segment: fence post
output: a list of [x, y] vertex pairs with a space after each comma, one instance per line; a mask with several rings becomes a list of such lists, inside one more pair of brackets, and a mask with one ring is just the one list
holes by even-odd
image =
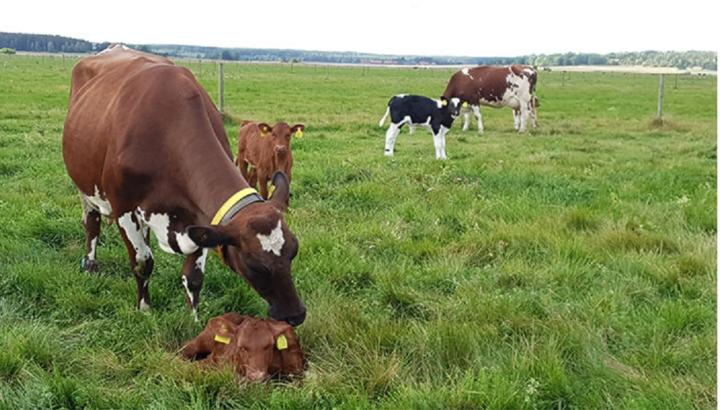
[[222, 113], [224, 113], [224, 66], [223, 62], [220, 62], [218, 68], [218, 110]]
[[660, 73], [659, 83], [658, 100], [658, 104], [657, 119], [662, 120], [663, 110], [664, 85], [664, 75]]

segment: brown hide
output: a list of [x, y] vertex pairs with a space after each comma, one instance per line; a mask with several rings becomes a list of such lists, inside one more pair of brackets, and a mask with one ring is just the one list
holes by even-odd
[[[508, 86], [507, 81], [507, 76], [512, 73], [518, 76], [525, 77], [529, 79], [531, 87], [531, 92], [534, 92], [537, 76], [535, 70], [528, 66], [520, 65], [513, 65], [511, 66], [479, 66], [468, 69], [466, 75], [462, 70], [453, 74], [446, 87], [443, 97], [448, 98], [456, 97], [472, 105], [478, 105], [483, 104], [483, 101], [490, 102], [495, 102], [500, 101]], [[532, 74], [524, 70], [528, 68], [532, 69]]]
[[[302, 375], [306, 362], [296, 334], [291, 326], [283, 322], [258, 319], [233, 313], [229, 313], [222, 316], [211, 319], [205, 329], [194, 339], [188, 342], [181, 350], [181, 355], [187, 359], [196, 360], [203, 364], [224, 365], [231, 365], [237, 375], [252, 381], [257, 381], [272, 377], [297, 376]], [[277, 341], [281, 335], [285, 337], [287, 348], [279, 351]]]
[[[270, 305], [270, 316], [299, 325], [305, 318], [305, 309], [296, 292], [291, 277], [291, 261], [297, 252], [298, 242], [285, 223], [282, 212], [287, 201], [287, 179], [277, 176], [280, 194], [272, 201], [252, 203], [233, 216], [224, 226], [209, 226], [210, 221], [227, 199], [249, 185], [235, 167], [221, 117], [210, 98], [188, 69], [176, 66], [168, 59], [117, 46], [95, 55], [81, 59], [73, 69], [70, 99], [63, 135], [63, 155], [68, 173], [80, 192], [84, 211], [83, 221], [92, 258], [83, 266], [88, 270], [98, 269], [94, 259], [94, 248], [99, 231], [101, 214], [118, 222], [138, 288], [137, 307], [146, 309], [150, 303], [148, 284], [154, 266], [149, 244], [149, 229], [154, 232], [163, 250], [187, 256], [182, 271], [187, 300], [194, 311], [198, 305], [207, 248], [220, 247], [230, 268], [247, 279], [251, 285]], [[262, 246], [258, 235], [268, 235], [279, 225], [283, 241], [280, 249], [268, 249]], [[108, 205], [104, 208], [98, 205], [98, 201]]]
[[291, 128], [286, 122], [280, 122], [271, 127], [266, 124], [252, 121], [243, 121], [239, 132], [238, 147], [238, 154], [236, 163], [244, 177], [253, 185], [257, 184], [261, 195], [268, 199], [268, 183], [275, 172], [280, 171], [285, 173], [291, 183], [293, 160], [291, 145], [291, 139], [297, 130], [304, 130], [304, 125], [298, 123]]

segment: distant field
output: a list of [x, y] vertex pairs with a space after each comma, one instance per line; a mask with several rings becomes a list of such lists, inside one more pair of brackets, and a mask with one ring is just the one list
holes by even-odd
[[[239, 120], [303, 122], [307, 126], [304, 138], [296, 141], [292, 208], [286, 219], [301, 242], [293, 271], [298, 289], [308, 308], [308, 319], [298, 330], [311, 365], [305, 381], [288, 384], [238, 385], [229, 371], [202, 371], [173, 354], [184, 341], [196, 335], [209, 317], [229, 311], [265, 316], [266, 303], [214, 257], [209, 259], [201, 307], [201, 324], [195, 324], [185, 306], [180, 274], [182, 259], [153, 248], [157, 259], [150, 287], [155, 308], [149, 313], [135, 311], [135, 286], [116, 226], [104, 226], [99, 250], [100, 274], [79, 272], [84, 243], [79, 200], [62, 162], [61, 139], [73, 60], [31, 56], [1, 56], [0, 67], [0, 408], [529, 408], [716, 408], [716, 77], [680, 76], [666, 80], [664, 127], [650, 125], [656, 108], [657, 76], [633, 74], [539, 73], [540, 128], [527, 136], [514, 133], [510, 110], [484, 109], [486, 134], [462, 133], [457, 123], [447, 137], [448, 162], [435, 161], [432, 138], [426, 130], [400, 134], [394, 159], [383, 157], [384, 130], [376, 127], [390, 95], [403, 92], [439, 97], [452, 71], [271, 65], [226, 65], [227, 132], [235, 148]], [[214, 63], [187, 63], [214, 98], [217, 90]]]

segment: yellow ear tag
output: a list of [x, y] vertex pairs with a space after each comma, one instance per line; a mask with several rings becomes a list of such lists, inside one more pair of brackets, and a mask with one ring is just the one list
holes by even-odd
[[303, 134], [303, 133], [302, 129], [297, 129], [297, 131], [296, 131], [294, 136], [297, 138], [302, 138]]
[[468, 103], [467, 102], [463, 102], [462, 106], [465, 108], [469, 107], [468, 106]]
[[271, 199], [273, 194], [275, 190], [275, 186], [273, 184], [269, 184], [268, 187], [268, 199]]
[[276, 346], [278, 350], [284, 350], [288, 348], [288, 344], [287, 339], [284, 335], [280, 335], [276, 340]]
[[448, 105], [448, 101], [446, 100], [442, 100], [442, 106], [446, 106]]
[[215, 335], [214, 340], [217, 342], [225, 344], [229, 344], [231, 340], [230, 337], [223, 336], [219, 335]]

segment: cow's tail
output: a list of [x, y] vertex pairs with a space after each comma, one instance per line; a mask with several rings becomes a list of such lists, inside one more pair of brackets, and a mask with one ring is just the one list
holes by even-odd
[[383, 126], [385, 121], [389, 115], [390, 113], [390, 107], [388, 106], [386, 111], [384, 115], [379, 122], [379, 127], [381, 127]]

